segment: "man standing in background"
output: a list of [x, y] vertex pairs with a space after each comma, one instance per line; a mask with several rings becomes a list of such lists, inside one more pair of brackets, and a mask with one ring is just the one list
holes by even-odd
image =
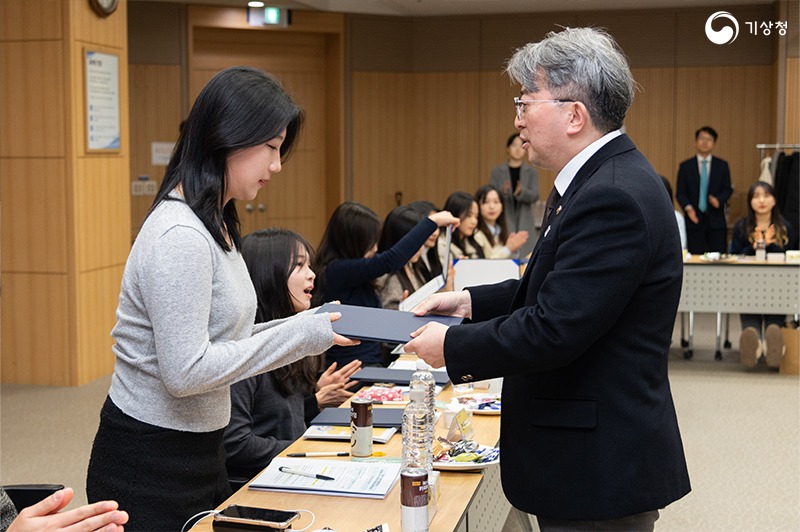
[[718, 133], [710, 126], [704, 126], [695, 132], [697, 155], [682, 162], [679, 167], [676, 186], [676, 198], [685, 213], [687, 236], [687, 250], [693, 254], [700, 254], [711, 251], [723, 253], [727, 252], [727, 241], [726, 204], [733, 191], [731, 184], [729, 167], [726, 161], [712, 155]]

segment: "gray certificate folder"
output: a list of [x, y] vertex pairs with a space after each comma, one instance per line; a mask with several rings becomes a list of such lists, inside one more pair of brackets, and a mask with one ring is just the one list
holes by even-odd
[[[340, 407], [338, 408], [324, 408], [316, 417], [311, 420], [310, 425], [346, 426], [350, 425], [350, 407]], [[392, 427], [400, 429], [402, 425], [402, 418], [403, 408], [381, 408], [372, 408], [373, 424], [374, 427], [385, 428]]]
[[448, 325], [456, 325], [461, 323], [463, 319], [458, 317], [431, 315], [423, 316], [417, 316], [410, 312], [395, 310], [328, 303], [321, 306], [317, 312], [341, 312], [341, 318], [332, 323], [333, 330], [338, 334], [353, 339], [394, 343], [406, 343], [412, 340], [410, 334], [427, 323], [433, 321]]

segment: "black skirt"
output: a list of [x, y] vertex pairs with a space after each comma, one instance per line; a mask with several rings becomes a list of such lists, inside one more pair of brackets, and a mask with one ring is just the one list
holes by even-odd
[[87, 474], [87, 498], [90, 503], [102, 500], [117, 500], [121, 510], [128, 512], [130, 519], [124, 528], [128, 531], [179, 531], [189, 518], [200, 512], [214, 509], [231, 495], [225, 468], [225, 453], [223, 445], [223, 429], [206, 433], [185, 432], [154, 426], [137, 420], [123, 413], [108, 397], [101, 411], [100, 424], [93, 445]]

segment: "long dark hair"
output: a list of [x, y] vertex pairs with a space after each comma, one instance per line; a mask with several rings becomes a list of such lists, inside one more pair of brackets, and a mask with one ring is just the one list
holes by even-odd
[[496, 222], [500, 229], [500, 233], [496, 238], [481, 214], [480, 206], [485, 203], [490, 192], [494, 191], [496, 193], [502, 209], [504, 207], [501, 193], [495, 186], [490, 184], [479, 187], [475, 194], [474, 198], [479, 207], [478, 224], [477, 229], [482, 232], [493, 245], [504, 245], [508, 237], [508, 230], [504, 211], [502, 211]]
[[148, 217], [162, 201], [172, 199], [167, 195], [180, 184], [184, 199], [223, 250], [232, 250], [225, 238], [225, 230], [236, 248], [241, 245], [239, 220], [234, 200], [223, 205], [226, 192], [227, 162], [228, 156], [238, 150], [263, 144], [286, 130], [286, 135], [280, 148], [281, 159], [285, 160], [294, 145], [303, 122], [303, 112], [293, 101], [277, 79], [255, 68], [239, 66], [226, 69], [220, 72], [206, 85], [197, 98], [188, 117], [182, 127], [159, 191], [147, 215]]
[[[424, 252], [427, 259], [428, 266], [421, 260], [416, 262], [413, 266], [415, 271], [425, 282], [429, 281], [442, 273], [443, 269], [436, 245]], [[433, 213], [440, 211], [434, 203], [424, 200], [418, 200], [408, 204], [408, 207], [415, 210], [426, 217]]]
[[[378, 252], [388, 251], [427, 216], [406, 205], [396, 207], [389, 212], [383, 224], [382, 230], [378, 245]], [[416, 289], [411, 279], [408, 275], [404, 267], [392, 273], [397, 276], [403, 289], [413, 293]], [[417, 283], [421, 285], [425, 282], [412, 267]]]
[[379, 240], [381, 223], [377, 215], [368, 207], [360, 203], [347, 201], [341, 204], [335, 209], [328, 223], [319, 245], [313, 267], [317, 277], [312, 304], [317, 305], [323, 301], [326, 283], [326, 269], [329, 264], [338, 259], [352, 259], [363, 258], [366, 254]]
[[[288, 280], [298, 262], [299, 250], [304, 249], [310, 262], [313, 257], [313, 250], [310, 244], [299, 235], [289, 230], [280, 228], [274, 228], [252, 232], [242, 239], [241, 252], [256, 292], [257, 300], [256, 324], [291, 316], [296, 313], [288, 287]], [[294, 386], [299, 386], [305, 392], [313, 391], [317, 378], [317, 373], [321, 366], [319, 357], [314, 356], [301, 359], [291, 364], [276, 369], [270, 372], [275, 386], [283, 396], [292, 395]]]
[[[475, 200], [468, 192], [459, 191], [451, 194], [447, 199], [444, 208], [457, 218], [462, 219], [468, 214]], [[452, 241], [457, 247], [466, 252], [465, 242], [469, 242], [471, 246], [475, 249], [477, 255], [481, 258], [485, 258], [482, 248], [474, 238], [474, 235], [463, 237], [457, 229], [452, 232]]]
[[784, 219], [777, 204], [777, 199], [774, 188], [768, 183], [762, 181], [758, 181], [749, 186], [747, 197], [747, 213], [745, 219], [745, 230], [749, 242], [753, 243], [753, 235], [757, 225], [755, 217], [755, 212], [752, 207], [752, 200], [757, 189], [761, 188], [775, 199], [775, 204], [772, 208], [770, 213], [771, 223], [775, 228], [776, 241], [784, 248], [789, 242], [788, 230]]

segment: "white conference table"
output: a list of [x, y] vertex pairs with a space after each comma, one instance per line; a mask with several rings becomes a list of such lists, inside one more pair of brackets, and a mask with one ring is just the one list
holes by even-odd
[[721, 313], [779, 314], [800, 315], [800, 264], [796, 263], [760, 261], [750, 257], [732, 257], [716, 261], [709, 261], [694, 257], [685, 261], [681, 296], [678, 311], [689, 313], [689, 334], [688, 351], [684, 353], [685, 358], [691, 358], [693, 349], [693, 321], [695, 312], [717, 313], [716, 338], [716, 358], [721, 359], [720, 341], [721, 335]]

